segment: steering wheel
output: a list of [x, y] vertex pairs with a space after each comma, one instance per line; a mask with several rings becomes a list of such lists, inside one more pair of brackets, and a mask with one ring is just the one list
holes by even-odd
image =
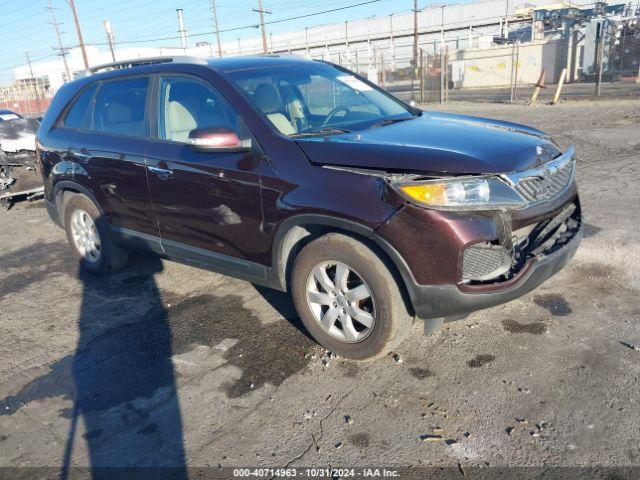
[[351, 113], [350, 112], [350, 109], [348, 107], [344, 106], [339, 106], [335, 108], [328, 114], [328, 115], [323, 123], [323, 125], [327, 125], [339, 112], [343, 111], [347, 114]]

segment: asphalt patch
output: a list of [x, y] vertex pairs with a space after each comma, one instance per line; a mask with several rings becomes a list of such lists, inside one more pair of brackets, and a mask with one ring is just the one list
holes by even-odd
[[[83, 415], [104, 411], [120, 405], [130, 405], [134, 400], [151, 399], [155, 402], [162, 402], [175, 395], [176, 385], [172, 357], [191, 350], [198, 345], [215, 345], [226, 339], [237, 339], [236, 343], [223, 354], [228, 363], [239, 368], [243, 373], [238, 380], [225, 386], [228, 397], [239, 397], [268, 383], [278, 386], [292, 375], [306, 367], [310, 360], [304, 355], [316, 345], [304, 332], [302, 325], [293, 320], [280, 320], [266, 325], [250, 310], [244, 307], [242, 298], [235, 295], [224, 296], [202, 295], [172, 300], [175, 306], [167, 310], [153, 278], [163, 268], [160, 259], [153, 256], [135, 256], [123, 271], [106, 278], [98, 278], [80, 269], [76, 274], [83, 284], [82, 303], [78, 320], [79, 338], [76, 352], [48, 365], [47, 373], [35, 378], [14, 393], [0, 399], [0, 416], [9, 416], [30, 402], [58, 397], [73, 401]], [[65, 264], [60, 258], [67, 245], [62, 244], [39, 244], [30, 254], [30, 261], [53, 262], [52, 266], [36, 274], [30, 273], [34, 282]], [[0, 269], [18, 265], [28, 252], [0, 256]], [[78, 412], [66, 407], [57, 413], [62, 417], [70, 418]]]
[[534, 297], [534, 303], [550, 312], [553, 316], [566, 316], [572, 313], [572, 309], [562, 295], [554, 294], [544, 294], [542, 295], [538, 295]]
[[547, 331], [547, 327], [543, 324], [538, 322], [530, 323], [523, 324], [511, 319], [507, 319], [502, 321], [503, 327], [506, 331], [516, 334], [527, 333], [535, 335], [539, 335], [543, 334]]
[[414, 377], [421, 380], [434, 376], [433, 372], [427, 369], [423, 368], [410, 368], [409, 371], [413, 377]]
[[339, 367], [344, 376], [348, 378], [357, 378], [361, 372], [360, 368], [357, 363], [351, 362], [341, 362]]
[[348, 439], [351, 444], [359, 448], [367, 448], [370, 444], [370, 435], [367, 433], [356, 433], [349, 436]]
[[73, 276], [77, 268], [77, 261], [73, 255], [71, 249], [65, 241], [47, 243], [41, 242], [0, 256], [0, 271], [17, 270], [0, 279], [0, 299], [12, 293], [19, 293], [34, 283], [41, 281], [51, 274], [67, 273]]
[[481, 354], [476, 356], [467, 362], [468, 367], [473, 368], [479, 368], [494, 361], [496, 357], [490, 354]]
[[236, 343], [224, 353], [224, 358], [243, 372], [241, 378], [225, 387], [228, 397], [239, 397], [267, 383], [278, 386], [289, 377], [305, 368], [311, 359], [304, 357], [316, 344], [303, 331], [303, 326], [296, 320], [281, 320], [264, 325], [252, 311], [244, 307], [242, 298], [233, 294], [223, 297], [207, 294], [186, 299], [170, 309], [168, 317], [173, 334], [173, 351], [178, 354], [192, 349], [195, 344], [214, 345], [227, 338], [238, 339]]

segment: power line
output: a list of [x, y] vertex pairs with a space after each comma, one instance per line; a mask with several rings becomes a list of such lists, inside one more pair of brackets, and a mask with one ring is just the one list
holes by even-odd
[[[270, 21], [264, 22], [265, 25], [275, 24], [320, 15], [357, 7], [370, 4], [377, 3], [385, 0], [370, 0], [359, 3], [321, 11], [278, 19]], [[160, 37], [143, 39], [126, 41], [120, 41], [119, 44], [128, 44], [145, 43], [159, 41], [180, 39], [180, 36], [168, 36], [166, 37]], [[222, 33], [243, 30], [256, 27], [257, 26], [254, 24], [219, 30]], [[188, 34], [187, 37], [195, 37], [213, 34], [213, 32], [211, 31]], [[96, 43], [89, 43], [86, 45], [99, 46], [104, 46], [107, 44], [103, 42], [98, 42]]]

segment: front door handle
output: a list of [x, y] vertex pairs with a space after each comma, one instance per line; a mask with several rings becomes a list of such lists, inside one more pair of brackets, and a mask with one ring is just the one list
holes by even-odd
[[168, 178], [169, 176], [173, 174], [173, 171], [167, 168], [163, 168], [151, 166], [147, 166], [148, 170], [153, 173], [157, 174], [160, 179], [164, 180]]

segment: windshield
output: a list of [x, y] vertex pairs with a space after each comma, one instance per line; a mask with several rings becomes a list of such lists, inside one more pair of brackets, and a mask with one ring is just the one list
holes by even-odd
[[253, 104], [273, 125], [280, 133], [291, 136], [318, 134], [342, 133], [346, 131], [361, 130], [405, 119], [413, 118], [415, 114], [402, 103], [379, 89], [371, 86], [353, 75], [331, 65], [319, 62], [308, 62], [293, 66], [267, 67], [227, 72], [227, 76], [239, 86]]

